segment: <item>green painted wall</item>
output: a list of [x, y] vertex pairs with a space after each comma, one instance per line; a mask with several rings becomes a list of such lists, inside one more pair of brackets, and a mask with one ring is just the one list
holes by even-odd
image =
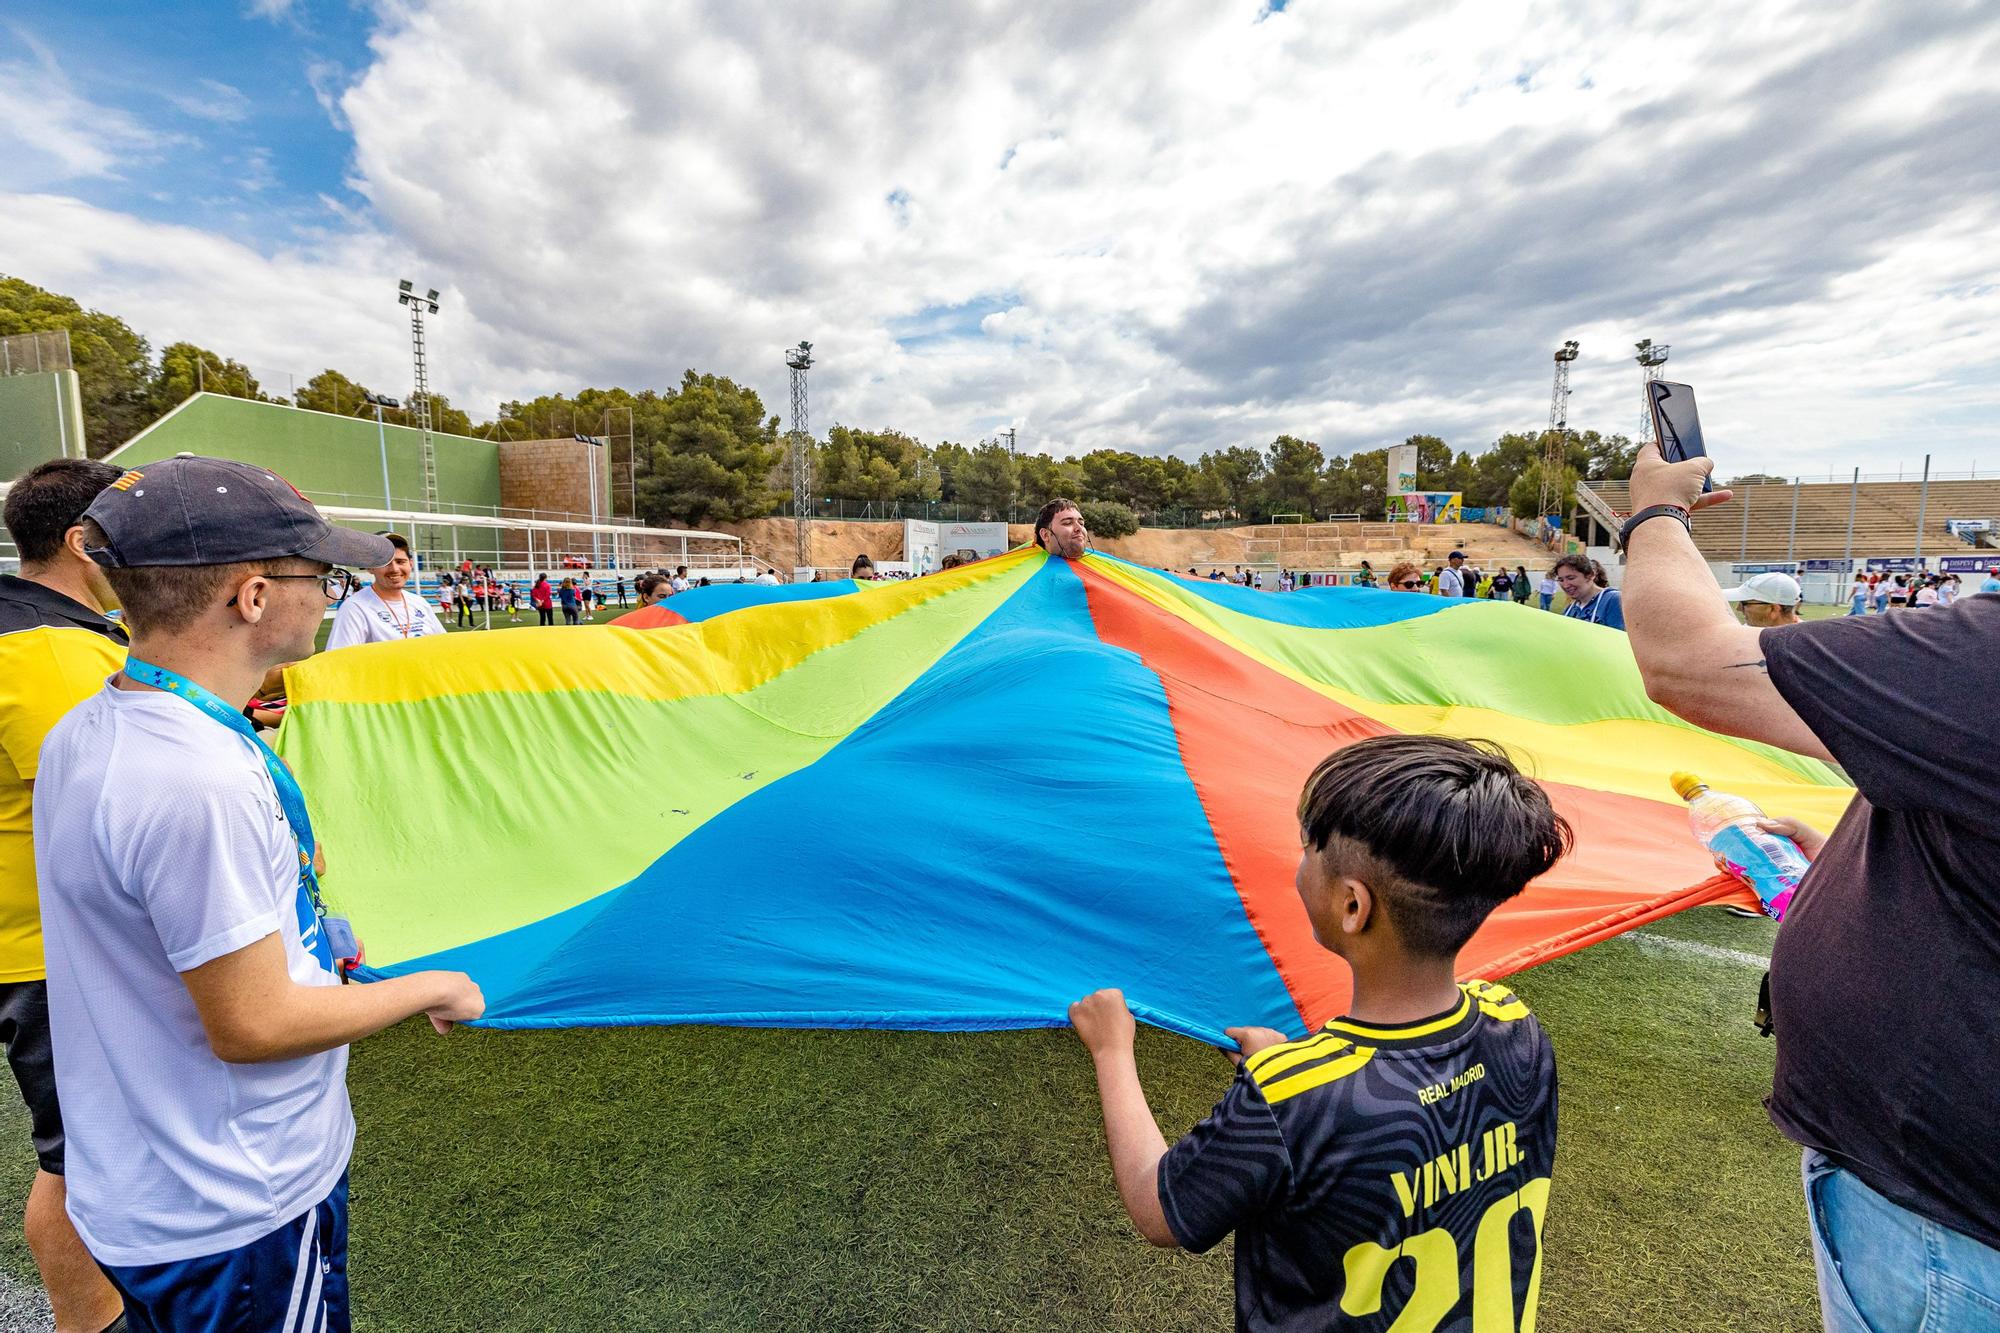
[[82, 456], [84, 446], [77, 378], [73, 370], [29, 374], [0, 376], [0, 480], [12, 480], [43, 461], [64, 456]]
[[[424, 508], [420, 432], [388, 424], [379, 436], [374, 418], [352, 418], [212, 394], [199, 394], [108, 457], [108, 461], [131, 468], [186, 452], [235, 459], [271, 468], [318, 504], [384, 508], [383, 447], [385, 443], [392, 507]], [[501, 504], [497, 446], [494, 442], [433, 432], [438, 477], [438, 509], [491, 513]], [[459, 551], [482, 563], [495, 560], [497, 534], [489, 529], [426, 529], [420, 547], [443, 557], [450, 554], [455, 534]]]

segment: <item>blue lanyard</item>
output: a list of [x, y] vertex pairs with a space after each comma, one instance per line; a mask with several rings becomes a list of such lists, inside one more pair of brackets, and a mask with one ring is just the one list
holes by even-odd
[[326, 914], [312, 862], [316, 845], [302, 789], [288, 766], [261, 738], [248, 718], [204, 687], [164, 668], [128, 656], [122, 672], [127, 678], [178, 697], [250, 741], [259, 751], [283, 812], [295, 838], [299, 855], [298, 916], [301, 944], [330, 971], [336, 970], [331, 948], [320, 925]]

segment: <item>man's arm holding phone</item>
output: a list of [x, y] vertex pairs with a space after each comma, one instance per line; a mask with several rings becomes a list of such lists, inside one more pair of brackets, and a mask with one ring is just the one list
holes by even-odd
[[[1649, 696], [1668, 711], [1709, 730], [1763, 742], [1831, 762], [1833, 756], [1780, 694], [1766, 667], [1760, 641], [1763, 631], [1736, 622], [1685, 525], [1665, 515], [1639, 525], [1629, 533], [1623, 595], [1627, 632]], [[1670, 464], [1653, 444], [1641, 444], [1630, 484], [1633, 511], [1666, 504], [1691, 511], [1728, 501], [1729, 491], [1702, 492], [1713, 465], [1705, 456]]]

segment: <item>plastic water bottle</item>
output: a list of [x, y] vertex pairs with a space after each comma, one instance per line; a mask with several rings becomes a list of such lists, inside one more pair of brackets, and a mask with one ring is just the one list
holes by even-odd
[[1767, 915], [1780, 922], [1811, 863], [1792, 839], [1759, 828], [1764, 812], [1745, 797], [1713, 791], [1692, 773], [1676, 772], [1670, 778], [1674, 791], [1688, 802], [1690, 826], [1695, 836], [1710, 852], [1718, 868], [1748, 884], [1757, 894]]

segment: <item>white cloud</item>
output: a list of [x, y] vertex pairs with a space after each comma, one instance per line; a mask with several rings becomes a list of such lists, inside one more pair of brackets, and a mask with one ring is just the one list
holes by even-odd
[[26, 56], [0, 60], [0, 188], [34, 188], [59, 182], [116, 176], [119, 162], [130, 155], [154, 150], [169, 141], [121, 109], [93, 102], [75, 91], [52, 50], [23, 30], [10, 24], [6, 30], [22, 46]]
[[200, 78], [194, 89], [187, 92], [169, 94], [167, 100], [184, 114], [200, 119], [223, 123], [236, 123], [247, 119], [250, 109], [249, 99], [232, 85], [208, 78]]
[[346, 77], [346, 71], [339, 63], [328, 60], [312, 60], [305, 69], [307, 81], [316, 101], [336, 128], [345, 131], [349, 126], [338, 104], [340, 91]]
[[[359, 77], [316, 66], [314, 93], [355, 135], [354, 181], [373, 213], [272, 259], [231, 250], [232, 281], [276, 292], [326, 318], [245, 325], [187, 269], [152, 274], [195, 291], [124, 291], [248, 357], [350, 365], [386, 384], [401, 341], [373, 293], [401, 275], [447, 289], [434, 357], [440, 386], [465, 405], [590, 383], [669, 384], [688, 365], [738, 376], [783, 405], [782, 347], [815, 341], [814, 417], [960, 439], [1012, 420], [1033, 447], [1196, 451], [1296, 432], [1344, 450], [1428, 429], [1467, 447], [1546, 418], [1548, 354], [1564, 336], [1583, 340], [1571, 423], [1630, 431], [1639, 413], [1634, 338], [1672, 342], [1671, 369], [1698, 384], [1716, 448], [1768, 470], [2000, 456], [2000, 292], [1988, 253], [2000, 226], [2000, 95], [1983, 76], [2000, 55], [2000, 20], [1971, 8], [1724, 6], [1712, 0], [1416, 7], [1299, 1], [1260, 22], [1256, 3], [927, 5], [908, 0], [811, 8], [574, 0], [554, 26], [527, 0], [439, 0], [389, 14]], [[70, 289], [141, 319], [94, 290], [131, 258], [107, 243]], [[134, 223], [123, 241], [158, 251]]]

